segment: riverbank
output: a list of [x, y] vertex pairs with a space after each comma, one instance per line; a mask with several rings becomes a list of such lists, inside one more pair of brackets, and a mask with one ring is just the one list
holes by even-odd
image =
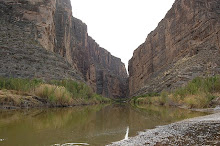
[[217, 76], [203, 78], [205, 77], [198, 77], [189, 82], [188, 84], [182, 87], [180, 87], [172, 91], [163, 91], [160, 93], [150, 93], [134, 97], [130, 100], [131, 103], [136, 104], [151, 104], [156, 105], [169, 106], [182, 107], [190, 109], [197, 108], [212, 108], [220, 105], [220, 79], [219, 75], [215, 75]]
[[196, 145], [220, 145], [220, 112], [214, 114], [206, 116], [189, 119], [163, 126], [159, 126], [154, 129], [147, 130], [144, 132], [140, 132], [137, 136], [129, 138], [128, 140], [122, 140], [118, 142], [114, 142], [108, 146], [121, 146], [146, 145]]
[[73, 99], [71, 102], [63, 104], [64, 103], [54, 102], [49, 100], [35, 95], [32, 95], [28, 93], [23, 93], [18, 91], [12, 90], [0, 90], [0, 109], [17, 109], [30, 108], [34, 108], [49, 107], [47, 108], [54, 107], [68, 107], [77, 106], [88, 105], [92, 105], [108, 103], [111, 101], [105, 100], [107, 101], [95, 99], [88, 99], [86, 100], [81, 98], [77, 99]]
[[65, 107], [81, 105], [91, 105], [103, 103], [108, 103], [112, 101], [107, 98], [101, 96], [94, 93], [90, 87], [83, 83], [79, 83], [75, 81], [70, 80], [66, 80], [56, 81], [57, 80], [49, 81], [45, 81], [34, 79], [26, 79], [6, 78], [0, 78], [0, 108], [7, 109], [31, 108], [38, 107]]

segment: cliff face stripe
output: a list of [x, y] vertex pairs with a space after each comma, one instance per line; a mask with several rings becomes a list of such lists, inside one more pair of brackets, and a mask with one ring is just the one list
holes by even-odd
[[[87, 26], [82, 21], [77, 19], [72, 16], [72, 9], [70, 4], [70, 0], [53, 0], [49, 1], [39, 0], [0, 0], [0, 15], [1, 35], [5, 37], [0, 37], [1, 56], [0, 61], [3, 63], [8, 62], [0, 66], [0, 75], [10, 77], [24, 77], [33, 78], [33, 77], [49, 79], [60, 79], [69, 78], [83, 81], [84, 80], [98, 93], [108, 97], [125, 97], [127, 93], [127, 75], [125, 67], [119, 58], [114, 57], [107, 51], [99, 46], [87, 33]], [[20, 59], [13, 59], [21, 56]], [[3, 56], [7, 53], [7, 57]]]
[[208, 76], [214, 74], [220, 73], [220, 45], [219, 35], [220, 27], [220, 1], [216, 0], [203, 0], [205, 1], [197, 0], [176, 0], [171, 9], [166, 15], [164, 19], [159, 23], [157, 28], [149, 34], [145, 42], [140, 47], [135, 50], [132, 58], [129, 62], [129, 84], [130, 96], [133, 96], [151, 92], [159, 92], [165, 89], [167, 90], [171, 90], [183, 85], [188, 81], [198, 76]]

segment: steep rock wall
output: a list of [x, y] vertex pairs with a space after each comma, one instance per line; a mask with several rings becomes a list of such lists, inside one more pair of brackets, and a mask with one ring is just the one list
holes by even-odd
[[132, 58], [129, 62], [129, 84], [130, 96], [134, 96], [151, 92], [159, 92], [165, 89], [168, 90], [172, 90], [185, 84], [197, 76], [209, 76], [220, 72], [220, 0], [176, 0], [171, 9], [166, 15], [164, 19], [159, 23], [156, 29], [149, 34], [145, 42], [135, 50]]
[[106, 50], [100, 47], [99, 46], [91, 37], [88, 37], [88, 43], [89, 59], [90, 65], [87, 72], [87, 76], [86, 78], [88, 81], [97, 92], [98, 93], [103, 95], [107, 95], [109, 97], [119, 97], [123, 98], [127, 97], [128, 90], [128, 86], [127, 79], [128, 78], [124, 63], [121, 63], [121, 59], [118, 58], [113, 56]]
[[[65, 61], [64, 65], [68, 64], [70, 70], [73, 70], [79, 79], [81, 75], [81, 80], [84, 80], [89, 83], [96, 92], [107, 97], [125, 97], [127, 92], [127, 74], [124, 65], [121, 60], [113, 56], [107, 51], [99, 46], [93, 39], [88, 36], [87, 31], [87, 26], [81, 20], [77, 19], [72, 16], [72, 10], [70, 0], [0, 0], [0, 13], [1, 27], [4, 25], [5, 30], [10, 29], [10, 34], [5, 31], [6, 36], [0, 45], [3, 52], [3, 47], [9, 48], [8, 52], [11, 52], [11, 48], [10, 44], [16, 45], [16, 50], [25, 52], [26, 56], [32, 57], [27, 52], [29, 45], [31, 45], [33, 50], [39, 53], [37, 60], [42, 60], [41, 56], [43, 56], [46, 52], [59, 58], [50, 67], [55, 69], [47, 70], [48, 63], [51, 61], [46, 59], [44, 70], [49, 73], [46, 75], [42, 73], [36, 76], [42, 78], [50, 77], [49, 72], [56, 73], [60, 77], [56, 79], [67, 78], [75, 78], [70, 75], [72, 74], [65, 75], [62, 73], [67, 71], [63, 67], [60, 72], [55, 72], [56, 68], [60, 70], [59, 61], [61, 60]], [[25, 63], [26, 57], [20, 58], [24, 63], [18, 62], [14, 65], [19, 69], [16, 75], [12, 73], [6, 76], [26, 77], [18, 66]], [[29, 77], [35, 77], [36, 72], [42, 72], [42, 68], [35, 70], [33, 65], [32, 70], [27, 69], [25, 74], [33, 74]], [[14, 68], [11, 68], [0, 71], [4, 77], [5, 72], [12, 72]], [[39, 51], [37, 46], [45, 49], [40, 51]], [[13, 40], [14, 43], [7, 42], [7, 40]], [[7, 59], [1, 58], [2, 63]], [[14, 30], [20, 32], [16, 34]], [[17, 56], [16, 51], [13, 56]], [[22, 41], [26, 43], [18, 43]], [[7, 56], [8, 59], [11, 56]], [[39, 65], [39, 62], [35, 63]], [[2, 67], [8, 65], [3, 65]], [[57, 76], [52, 77], [56, 78]]]
[[[33, 0], [29, 2], [21, 0], [20, 1], [12, 0], [0, 0], [0, 77], [31, 78], [41, 78], [46, 80], [57, 79], [57, 80], [64, 79], [70, 79], [85, 82], [80, 72], [76, 70], [76, 68], [60, 55], [54, 53], [48, 49], [47, 51], [45, 48], [50, 48], [52, 44], [49, 39], [53, 37], [53, 33], [46, 29], [50, 23], [52, 29], [53, 20], [51, 19], [52, 15], [52, 12], [46, 10], [51, 8], [49, 7], [54, 7], [54, 3], [45, 7], [46, 2]], [[43, 45], [48, 46], [43, 48]], [[49, 34], [48, 36], [45, 34]]]

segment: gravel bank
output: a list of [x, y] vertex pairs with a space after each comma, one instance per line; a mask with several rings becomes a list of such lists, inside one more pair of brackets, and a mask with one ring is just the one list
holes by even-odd
[[159, 126], [154, 129], [148, 130], [144, 132], [140, 132], [137, 136], [129, 138], [128, 140], [122, 140], [118, 142], [114, 142], [108, 146], [129, 146], [150, 145], [220, 145], [220, 113], [216, 113], [211, 115], [200, 117], [189, 119], [182, 121], [163, 126]]

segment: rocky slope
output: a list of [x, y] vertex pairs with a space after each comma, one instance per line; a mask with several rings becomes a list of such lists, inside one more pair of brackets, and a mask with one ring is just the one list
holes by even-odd
[[164, 18], [158, 25], [156, 29], [149, 34], [145, 42], [135, 50], [132, 58], [129, 62], [129, 84], [130, 96], [138, 95], [153, 92], [159, 92], [164, 89], [171, 90], [183, 85], [188, 81], [198, 76], [207, 76], [220, 73], [220, 0], [176, 0], [173, 5]]
[[10, 77], [33, 77], [49, 79], [60, 79], [69, 78], [88, 82], [96, 92], [107, 97], [125, 97], [127, 93], [127, 75], [125, 67], [121, 60], [113, 56], [107, 51], [99, 46], [87, 33], [87, 26], [82, 21], [77, 19], [72, 16], [72, 10], [70, 0], [53, 0], [49, 1], [43, 0], [0, 0], [0, 51], [0, 75]]

